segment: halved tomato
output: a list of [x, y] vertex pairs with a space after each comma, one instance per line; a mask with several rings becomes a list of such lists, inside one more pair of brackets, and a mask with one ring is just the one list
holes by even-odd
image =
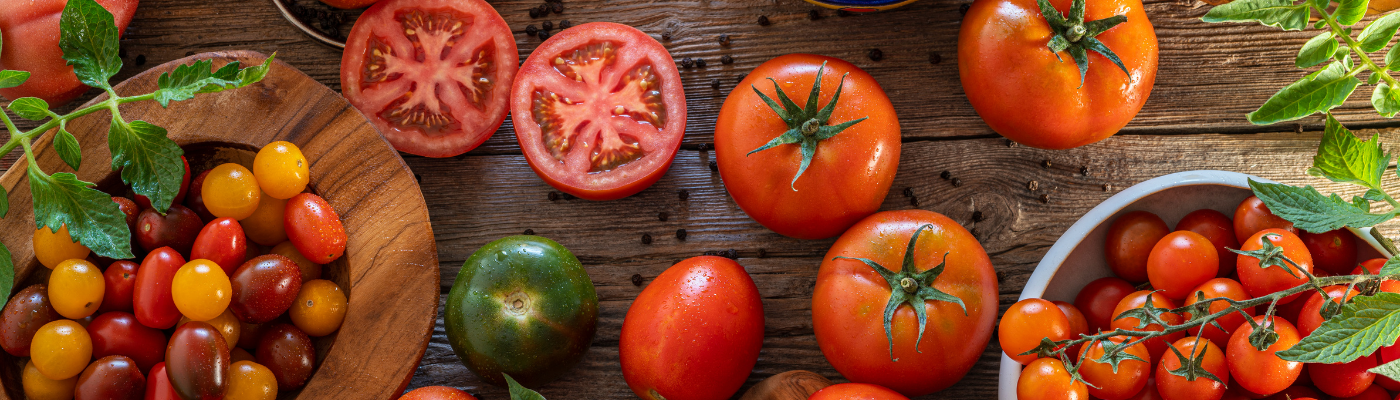
[[512, 118], [519, 143], [532, 169], [550, 185], [564, 192], [589, 200], [610, 200], [630, 196], [652, 185], [667, 171], [678, 149], [685, 130], [686, 108], [683, 87], [673, 59], [662, 45], [641, 31], [625, 25], [599, 22], [580, 25], [562, 31], [544, 42], [529, 56], [511, 90]]
[[385, 0], [376, 4], [359, 17], [349, 35], [341, 64], [342, 91], [349, 101], [372, 121], [381, 134], [399, 151], [429, 157], [448, 157], [462, 154], [480, 145], [497, 130], [505, 118], [510, 85], [518, 69], [518, 50], [511, 30], [493, 7], [481, 0]]

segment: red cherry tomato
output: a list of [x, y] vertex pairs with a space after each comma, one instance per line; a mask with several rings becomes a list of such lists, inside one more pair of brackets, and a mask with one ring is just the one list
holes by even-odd
[[[59, 45], [61, 13], [67, 3], [63, 0], [5, 0], [0, 2], [0, 25], [4, 45], [0, 57], [0, 70], [18, 70], [31, 72], [29, 79], [23, 84], [15, 88], [0, 89], [0, 96], [12, 100], [24, 97], [39, 97], [55, 108], [85, 93], [89, 88], [80, 82], [67, 62]], [[99, 4], [112, 13], [119, 36], [132, 19], [138, 4], [138, 0], [99, 0]]]
[[812, 394], [807, 400], [908, 400], [908, 397], [889, 389], [878, 385], [859, 383], [843, 383], [826, 387]]
[[135, 316], [143, 325], [158, 329], [167, 329], [176, 325], [181, 315], [174, 303], [172, 292], [172, 286], [175, 274], [186, 262], [180, 254], [167, 246], [152, 251], [146, 256], [137, 272], [136, 281], [133, 291], [133, 306]]
[[284, 323], [277, 323], [267, 327], [261, 336], [256, 353], [256, 361], [270, 370], [276, 379], [279, 390], [292, 390], [301, 388], [311, 376], [316, 355], [316, 351], [309, 337], [293, 325]]
[[190, 189], [185, 201], [185, 205], [199, 216], [203, 221], [211, 221], [216, 219], [204, 203], [203, 188], [205, 179], [209, 174], [211, 170], [206, 170], [197, 175], [191, 182]]
[[1214, 244], [1204, 236], [1190, 231], [1177, 231], [1164, 236], [1153, 248], [1148, 257], [1147, 270], [1152, 287], [1161, 290], [1162, 294], [1174, 300], [1183, 300], [1199, 285], [1215, 277], [1219, 268], [1218, 254]]
[[477, 400], [477, 398], [461, 390], [449, 387], [441, 386], [429, 386], [427, 387], [421, 387], [404, 394], [399, 400]]
[[112, 263], [104, 272], [105, 288], [103, 302], [98, 310], [98, 314], [114, 311], [133, 311], [133, 292], [139, 265], [130, 261], [122, 260]]
[[1034, 400], [1040, 399], [1051, 400], [1072, 400], [1089, 399], [1087, 387], [1082, 381], [1073, 380], [1061, 361], [1055, 358], [1040, 358], [1032, 362], [1023, 369], [1017, 383], [1017, 399]]
[[260, 256], [248, 261], [236, 270], [230, 278], [233, 297], [229, 309], [240, 321], [250, 323], [266, 323], [287, 312], [297, 297], [302, 287], [300, 268], [290, 259], [276, 254]]
[[[1296, 302], [1303, 302], [1304, 306], [1296, 319], [1298, 328], [1301, 336], [1305, 337], [1310, 335], [1325, 321], [1321, 314], [1324, 306], [1322, 295], [1316, 292], [1310, 292], [1306, 300], [1300, 299]], [[1347, 290], [1346, 285], [1334, 285], [1323, 288], [1330, 298], [1326, 301], [1337, 305], [1343, 295], [1349, 300], [1358, 294], [1355, 290]]]
[[[1150, 324], [1145, 328], [1139, 330], [1140, 318], [1129, 316], [1118, 317], [1129, 310], [1145, 307], [1150, 293], [1153, 307], [1167, 309], [1174, 309], [1179, 307], [1179, 303], [1167, 298], [1159, 293], [1144, 290], [1129, 294], [1116, 306], [1114, 314], [1116, 319], [1111, 323], [1111, 328], [1141, 331], [1161, 331], [1165, 328], [1158, 324]], [[1151, 339], [1144, 342], [1151, 355], [1154, 366], [1161, 360], [1166, 349], [1175, 341], [1183, 337], [1184, 333], [1179, 332]], [[1181, 316], [1174, 313], [1166, 312], [1161, 314], [1159, 318], [1170, 324], [1178, 324], [1182, 322]]]
[[1289, 222], [1273, 214], [1263, 202], [1255, 196], [1250, 196], [1237, 207], [1233, 220], [1234, 230], [1237, 240], [1241, 243], [1246, 243], [1251, 236], [1260, 231], [1272, 228], [1282, 229], [1296, 235], [1299, 231]]
[[1263, 316], [1255, 316], [1254, 322], [1262, 326], [1272, 324], [1279, 340], [1263, 351], [1256, 350], [1249, 342], [1249, 336], [1255, 329], [1249, 322], [1244, 323], [1232, 334], [1227, 351], [1227, 359], [1230, 371], [1236, 382], [1252, 393], [1269, 395], [1282, 391], [1294, 383], [1302, 372], [1303, 363], [1288, 361], [1279, 358], [1275, 353], [1292, 347], [1300, 341], [1299, 333], [1294, 325], [1283, 319], [1275, 317], [1267, 319]]
[[[1311, 272], [1313, 268], [1312, 258], [1302, 241], [1294, 234], [1281, 229], [1266, 229], [1253, 234], [1243, 244], [1241, 250], [1246, 251], [1260, 250], [1263, 246], [1263, 241], [1266, 237], [1274, 246], [1282, 248], [1284, 256], [1294, 263], [1280, 262], [1282, 267], [1275, 266], [1261, 267], [1259, 258], [1238, 254], [1237, 267], [1241, 283], [1252, 297], [1259, 297], [1294, 287], [1306, 283], [1308, 279], [1304, 271]], [[1283, 298], [1279, 303], [1284, 304], [1291, 302], [1298, 298], [1299, 293]]]
[[1359, 395], [1371, 387], [1377, 375], [1367, 370], [1378, 366], [1378, 358], [1374, 354], [1359, 358], [1347, 363], [1323, 364], [1310, 364], [1307, 369], [1312, 381], [1317, 388], [1327, 395], [1335, 397], [1350, 397]]
[[1158, 392], [1164, 400], [1220, 399], [1226, 391], [1226, 382], [1230, 382], [1231, 370], [1227, 367], [1226, 356], [1217, 346], [1208, 340], [1187, 337], [1179, 340], [1172, 345], [1181, 355], [1189, 360], [1193, 360], [1203, 354], [1202, 366], [1204, 370], [1218, 377], [1220, 381], [1204, 378], [1192, 380], [1168, 372], [1183, 367], [1182, 359], [1175, 352], [1169, 351], [1163, 354], [1163, 359], [1156, 365], [1156, 383]]
[[1004, 353], [1014, 361], [1026, 365], [1039, 358], [1034, 354], [1022, 354], [1035, 349], [1046, 337], [1052, 341], [1058, 341], [1070, 339], [1071, 330], [1070, 321], [1062, 311], [1052, 302], [1036, 298], [1026, 298], [1015, 303], [1004, 313], [998, 326], [998, 341]]
[[347, 238], [343, 225], [336, 211], [322, 197], [309, 193], [301, 193], [288, 200], [285, 216], [285, 229], [290, 240], [299, 251], [314, 263], [326, 264], [339, 258], [345, 251]]
[[[1081, 334], [1089, 334], [1094, 332], [1089, 330], [1088, 323], [1083, 313], [1070, 303], [1062, 301], [1052, 301], [1065, 315], [1070, 323], [1070, 339], [1079, 339]], [[1067, 351], [1068, 354], [1079, 354], [1082, 345], [1076, 345]]]
[[[1185, 305], [1195, 304], [1197, 300], [1196, 293], [1200, 293], [1204, 299], [1225, 298], [1242, 301], [1250, 298], [1240, 283], [1228, 278], [1215, 278], [1204, 283], [1196, 288], [1186, 301]], [[1231, 312], [1215, 320], [1221, 327], [1208, 324], [1204, 328], [1206, 332], [1199, 334], [1219, 346], [1226, 346], [1234, 329], [1245, 322], [1245, 317], [1236, 312]], [[1229, 308], [1229, 302], [1221, 300], [1211, 302], [1208, 312], [1213, 314]], [[1188, 336], [1196, 336], [1202, 328], [1198, 326], [1188, 329]], [[1252, 317], [1255, 313], [1255, 307], [1249, 307], [1242, 310]], [[1191, 314], [1187, 312], [1186, 318], [1190, 318]]]
[[134, 361], [127, 357], [117, 355], [102, 357], [88, 366], [78, 378], [75, 390], [75, 400], [142, 400], [146, 386], [146, 379], [141, 370], [137, 368]]
[[[171, 204], [175, 205], [183, 203], [187, 196], [189, 187], [191, 183], [191, 170], [188, 160], [183, 156], [181, 156], [184, 169], [184, 173], [181, 184], [178, 191]], [[137, 194], [134, 201], [141, 206], [141, 209], [149, 209], [153, 208], [149, 200], [146, 196]]]
[[[1127, 400], [1163, 400], [1157, 390], [1155, 377], [1150, 377], [1150, 375], [1143, 389], [1137, 394], [1128, 398]], [[1236, 400], [1235, 398], [1230, 400]]]
[[1084, 287], [1076, 296], [1074, 304], [1084, 315], [1089, 324], [1089, 330], [1093, 332], [1109, 330], [1114, 315], [1114, 311], [1120, 301], [1129, 294], [1137, 290], [1131, 283], [1116, 277], [1105, 277], [1094, 280]]
[[204, 322], [192, 321], [177, 327], [169, 342], [165, 362], [170, 382], [182, 399], [220, 399], [228, 386], [231, 361], [231, 356], [222, 334], [214, 327]]
[[112, 355], [126, 356], [133, 360], [142, 372], [149, 372], [155, 365], [164, 361], [167, 342], [165, 335], [160, 331], [140, 324], [133, 314], [123, 312], [109, 312], [96, 317], [87, 327], [91, 337], [93, 357], [100, 358]]
[[1346, 273], [1357, 264], [1357, 237], [1344, 228], [1318, 234], [1300, 232], [1299, 236], [1306, 246], [1313, 259], [1316, 269], [1337, 275]]
[[1199, 234], [1210, 240], [1216, 247], [1218, 258], [1220, 262], [1220, 266], [1217, 276], [1224, 277], [1234, 274], [1236, 267], [1236, 255], [1228, 249], [1239, 249], [1239, 242], [1235, 234], [1232, 220], [1223, 213], [1210, 209], [1200, 209], [1192, 212], [1183, 217], [1176, 225], [1175, 231], [1191, 231]]
[[163, 215], [152, 209], [145, 209], [138, 217], [134, 234], [137, 243], [144, 249], [151, 250], [161, 247], [170, 247], [182, 254], [189, 254], [196, 237], [204, 225], [203, 221], [192, 211], [180, 205], [172, 205], [170, 209]]
[[[1089, 394], [1101, 400], [1124, 400], [1142, 392], [1152, 374], [1149, 361], [1151, 357], [1144, 343], [1138, 343], [1121, 351], [1138, 357], [1145, 361], [1129, 360], [1121, 361], [1116, 369], [1110, 364], [1096, 361], [1105, 355], [1104, 342], [1093, 342], [1093, 346], [1086, 346], [1081, 353], [1075, 353], [1084, 359], [1079, 371], [1085, 381], [1092, 385], [1088, 387]], [[1107, 340], [1112, 345], [1118, 345], [1136, 338], [1115, 336]]]
[[1110, 268], [1117, 276], [1130, 282], [1139, 283], [1148, 281], [1147, 263], [1150, 252], [1158, 242], [1170, 232], [1160, 217], [1145, 211], [1132, 211], [1117, 218], [1110, 227], [1106, 237], [1105, 257]]
[[148, 375], [146, 390], [144, 400], [182, 400], [171, 384], [164, 362], [160, 362], [153, 367]]
[[136, 203], [131, 200], [124, 197], [117, 197], [112, 197], [113, 201], [117, 203], [119, 208], [125, 216], [127, 225], [130, 230], [135, 231], [135, 222], [141, 210]]
[[208, 223], [200, 232], [194, 243], [190, 256], [190, 260], [201, 259], [207, 259], [220, 266], [226, 274], [230, 274], [243, 264], [247, 251], [247, 239], [240, 224], [231, 218], [218, 218]]
[[1391, 400], [1391, 397], [1387, 391], [1379, 385], [1374, 384], [1369, 386], [1359, 394], [1354, 396], [1342, 398], [1335, 398], [1332, 400]]

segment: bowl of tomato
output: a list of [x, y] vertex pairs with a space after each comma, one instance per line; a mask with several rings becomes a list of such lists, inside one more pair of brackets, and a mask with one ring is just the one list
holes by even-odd
[[[1077, 221], [1057, 240], [1034, 270], [1018, 300], [1041, 299], [1055, 302], [1063, 310], [1068, 304], [1081, 314], [1077, 319], [1088, 325], [1088, 331], [1111, 320], [1113, 311], [1109, 306], [1108, 314], [1085, 307], [1098, 293], [1080, 293], [1092, 291], [1111, 292], [1099, 285], [1101, 278], [1116, 277], [1125, 281], [1117, 291], [1120, 299], [1137, 290], [1134, 286], [1150, 280], [1142, 271], [1143, 265], [1129, 266], [1132, 262], [1112, 258], [1137, 249], [1142, 257], [1121, 257], [1144, 259], [1157, 243], [1170, 235], [1189, 236], [1178, 231], [1215, 232], [1198, 235], [1219, 253], [1203, 256], [1218, 261], [1234, 254], [1222, 248], [1241, 249], [1236, 232], [1274, 228], [1298, 234], [1310, 250], [1314, 274], [1325, 274], [1335, 271], [1349, 271], [1360, 261], [1390, 256], [1370, 234], [1370, 229], [1347, 229], [1316, 235], [1298, 231], [1285, 221], [1271, 214], [1252, 194], [1248, 181], [1272, 182], [1244, 173], [1212, 170], [1201, 170], [1175, 173], [1147, 180], [1124, 190], [1096, 206]], [[999, 399], [1017, 400], [1018, 383], [1024, 366], [1003, 352], [999, 374]], [[1224, 277], [1234, 276], [1234, 263], [1222, 263], [1207, 274]], [[1334, 249], [1313, 248], [1318, 238], [1336, 239], [1347, 244]], [[1193, 271], [1180, 268], [1178, 275], [1189, 276]], [[1003, 346], [1016, 339], [1002, 336]], [[1245, 242], [1258, 231], [1244, 236]]]
[[[280, 389], [276, 398], [382, 399], [395, 397], [406, 387], [429, 343], [441, 291], [435, 244], [425, 203], [412, 171], [364, 117], [335, 92], [286, 64], [275, 61], [263, 81], [242, 89], [200, 96], [164, 107], [152, 101], [121, 105], [123, 117], [162, 126], [184, 154], [187, 187], [165, 214], [154, 211], [142, 198], [124, 202], [115, 197], [131, 198], [111, 164], [105, 133], [111, 120], [99, 115], [70, 120], [66, 128], [85, 146], [76, 176], [112, 196], [129, 216], [134, 260], [112, 260], [53, 251], [53, 233], [36, 232], [23, 160], [0, 178], [14, 210], [0, 222], [0, 238], [13, 253], [15, 284], [10, 304], [45, 310], [43, 327], [24, 325], [32, 338], [20, 352], [12, 344], [8, 324], [0, 341], [0, 399], [22, 399], [60, 386], [42, 385], [77, 369], [77, 398], [127, 398], [131, 391], [110, 392], [112, 387], [141, 387], [149, 399], [177, 392], [182, 397], [222, 394], [245, 378]], [[197, 55], [155, 67], [114, 87], [119, 94], [154, 92], [161, 74], [197, 60], [212, 59], [215, 68], [234, 61], [256, 66], [268, 58], [260, 53], [238, 51]], [[52, 134], [35, 141], [37, 162], [47, 171], [71, 171], [52, 149]], [[100, 270], [93, 303], [73, 302], [94, 270]], [[71, 354], [52, 345], [83, 337], [88, 351]], [[167, 282], [165, 291], [147, 289], [146, 279]], [[117, 293], [128, 299], [125, 304], [106, 304]], [[266, 184], [273, 175], [286, 186]], [[267, 209], [284, 212], [268, 218]]]

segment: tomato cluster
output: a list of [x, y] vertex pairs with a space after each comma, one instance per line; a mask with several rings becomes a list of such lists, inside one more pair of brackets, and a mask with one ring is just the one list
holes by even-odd
[[[1304, 364], [1281, 359], [1275, 353], [1292, 347], [1322, 324], [1324, 304], [1357, 295], [1343, 286], [1327, 287], [1328, 299], [1315, 292], [1282, 298], [1274, 315], [1266, 317], [1263, 309], [1247, 308], [1215, 319], [1215, 323], [1134, 343], [1136, 336], [1114, 336], [1065, 353], [1070, 360], [1083, 360], [1078, 369], [1083, 381], [1075, 380], [1058, 357], [1042, 358], [1041, 338], [1054, 341], [1078, 339], [1080, 335], [1122, 329], [1128, 331], [1164, 331], [1162, 324], [1140, 321], [1150, 314], [1168, 324], [1179, 324], [1193, 317], [1190, 311], [1180, 314], [1171, 311], [1206, 299], [1225, 298], [1242, 301], [1306, 284], [1308, 277], [1348, 273], [1376, 273], [1385, 260], [1379, 258], [1356, 266], [1356, 237], [1344, 230], [1315, 234], [1302, 232], [1269, 211], [1257, 197], [1250, 197], [1237, 206], [1233, 219], [1218, 211], [1205, 209], [1186, 214], [1171, 232], [1160, 217], [1142, 210], [1125, 213], [1113, 222], [1106, 237], [1105, 258], [1116, 276], [1101, 278], [1088, 284], [1078, 293], [1073, 304], [1029, 298], [1013, 304], [1000, 321], [999, 338], [1004, 353], [1025, 366], [1017, 387], [1022, 399], [1058, 398], [1064, 393], [1107, 400], [1160, 398], [1167, 400], [1239, 398], [1320, 398], [1321, 394], [1341, 398], [1390, 399], [1386, 390], [1400, 390], [1400, 385], [1366, 370], [1400, 356], [1400, 343], [1346, 364]], [[1277, 334], [1277, 341], [1261, 351], [1251, 344], [1250, 334], [1267, 325]], [[1207, 307], [1212, 315], [1230, 307], [1226, 301], [1216, 300]], [[1122, 360], [1115, 368], [1103, 357], [1113, 348]], [[1384, 281], [1380, 290], [1400, 293], [1400, 282]], [[1288, 260], [1270, 261], [1269, 251], [1283, 254]], [[1133, 285], [1149, 283], [1149, 290], [1139, 290]]]
[[29, 358], [22, 375], [23, 390], [30, 399], [274, 399], [280, 391], [303, 387], [314, 369], [315, 349], [310, 338], [328, 335], [339, 329], [348, 307], [347, 297], [337, 284], [320, 278], [322, 266], [342, 256], [347, 238], [337, 214], [321, 197], [304, 191], [309, 183], [309, 164], [295, 144], [274, 141], [256, 153], [251, 170], [239, 164], [221, 164], [191, 180], [189, 165], [176, 202], [164, 214], [150, 207], [148, 201], [114, 197], [136, 235], [136, 242], [145, 253], [140, 262], [101, 259], [70, 237], [66, 229], [37, 229], [32, 240], [37, 260], [50, 270], [47, 281], [22, 289], [0, 312], [0, 347], [13, 356]]

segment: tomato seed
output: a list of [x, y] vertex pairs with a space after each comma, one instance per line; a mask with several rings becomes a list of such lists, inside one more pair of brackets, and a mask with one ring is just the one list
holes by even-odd
[[528, 235], [532, 236], [535, 235], [535, 231], [532, 230], [534, 229], [527, 229], [524, 231], [524, 235]]
[[731, 44], [731, 40], [729, 35], [725, 34], [721, 34], [718, 38], [718, 41], [721, 46], [728, 46]]
[[640, 287], [643, 282], [643, 277], [639, 274], [635, 274], [631, 277], [631, 281], [634, 285]]
[[732, 57], [728, 55], [723, 55], [725, 56], [721, 56], [720, 60], [722, 64], [728, 65], [733, 63], [733, 59]]
[[930, 63], [935, 65], [940, 63], [941, 61], [941, 56], [939, 53], [935, 52], [930, 52], [929, 55], [929, 61]]
[[675, 234], [676, 238], [682, 241], [686, 240], [687, 234], [686, 230], [684, 229], [678, 229]]
[[759, 16], [758, 20], [758, 24], [761, 26], [766, 26], [770, 25], [770, 21], [766, 15], [764, 16]]
[[984, 214], [980, 211], [974, 211], [972, 215], [972, 220], [975, 222], [980, 222], [984, 220], [985, 218]]
[[880, 49], [876, 48], [877, 49], [871, 49], [868, 53], [868, 57], [873, 61], [881, 61], [883, 58], [883, 53]]
[[553, 22], [549, 21], [545, 21], [541, 23], [541, 28], [546, 31], [549, 31], [553, 29]]
[[642, 238], [641, 239], [642, 244], [647, 245], [651, 244], [652, 242], [652, 237], [648, 234], [643, 234]]
[[817, 10], [813, 9], [814, 10], [809, 10], [808, 15], [809, 20], [814, 21], [819, 20], [821, 17], [820, 13]]

